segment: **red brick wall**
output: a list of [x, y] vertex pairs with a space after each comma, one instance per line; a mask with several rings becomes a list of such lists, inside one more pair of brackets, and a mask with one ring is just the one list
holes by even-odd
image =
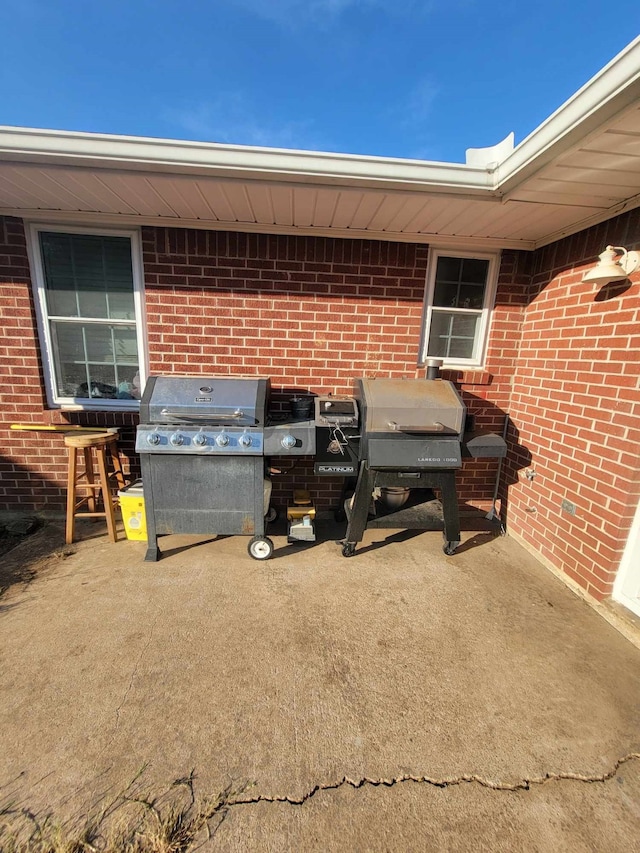
[[[518, 433], [519, 449], [512, 448], [509, 460], [508, 526], [598, 600], [610, 594], [640, 492], [640, 273], [632, 274], [631, 280], [604, 287], [580, 280], [608, 243], [640, 249], [640, 209], [539, 250], [532, 259], [533, 292], [522, 323], [520, 351], [513, 378], [510, 414]], [[576, 506], [575, 516], [562, 509], [563, 498]], [[533, 481], [523, 475], [526, 468], [536, 471]]]
[[[370, 241], [252, 235], [239, 233], [145, 228], [143, 234], [151, 372], [258, 375], [271, 377], [274, 408], [286, 412], [288, 398], [298, 392], [350, 393], [354, 375], [415, 375], [428, 247]], [[337, 503], [341, 480], [314, 477], [311, 459], [274, 460], [286, 471], [295, 466], [289, 475], [273, 477], [274, 504], [287, 504], [295, 487], [307, 487], [320, 510]]]
[[[285, 410], [287, 398], [297, 391], [350, 393], [354, 376], [424, 376], [424, 369], [417, 369], [428, 247], [414, 244], [304, 237], [286, 237], [173, 229], [144, 228], [143, 241], [151, 372], [265, 375], [272, 378], [274, 401]], [[527, 284], [526, 257], [511, 253], [503, 257], [487, 370], [450, 373], [460, 384], [470, 410], [476, 412], [479, 426], [502, 429], [516, 353], [524, 290]], [[311, 462], [302, 459], [291, 476], [274, 480], [275, 502], [286, 503], [294, 486], [308, 488], [320, 509], [336, 503], [342, 481], [313, 477]], [[469, 461], [460, 476], [460, 499], [489, 506], [496, 474], [496, 461]], [[293, 463], [291, 459], [281, 462], [286, 469]]]
[[[62, 475], [63, 467], [59, 467], [57, 460], [52, 460], [50, 451], [29, 440], [27, 433], [10, 433], [8, 427], [10, 422], [31, 421], [33, 412], [41, 413], [44, 405], [44, 392], [41, 381], [42, 369], [36, 340], [37, 336], [24, 229], [21, 220], [0, 217], [0, 424], [2, 447], [0, 451], [0, 506], [9, 509], [31, 508], [34, 503], [42, 503], [45, 495], [52, 496], [47, 484]], [[60, 497], [56, 488], [54, 497]]]
[[298, 390], [349, 392], [353, 375], [364, 372], [415, 374], [426, 267], [427, 247], [405, 244], [313, 238], [279, 237], [236, 233], [144, 228], [143, 235], [151, 372], [212, 372], [219, 374], [269, 375], [283, 398]]
[[[442, 376], [456, 382], [461, 391], [469, 413], [475, 415], [477, 427], [502, 434], [510, 404], [511, 391], [525, 309], [530, 297], [531, 275], [530, 269], [531, 255], [527, 253], [505, 251], [502, 255], [495, 302], [492, 317], [484, 371], [462, 371], [444, 370]], [[461, 500], [485, 509], [491, 508], [498, 467], [496, 460], [466, 460], [458, 478], [458, 492]]]
[[[276, 403], [284, 410], [287, 398], [297, 391], [349, 393], [354, 376], [423, 376], [425, 371], [416, 369], [428, 246], [357, 240], [273, 236], [144, 227], [142, 232], [151, 372], [270, 375]], [[0, 253], [4, 262], [0, 279], [3, 315], [19, 321], [20, 356], [13, 349], [4, 371], [26, 370], [18, 394], [12, 373], [6, 381], [0, 430], [4, 448], [0, 509], [60, 510], [63, 506], [65, 476], [63, 439], [42, 433], [14, 433], [7, 428], [12, 421], [121, 425], [121, 445], [135, 471], [137, 463], [132, 452], [135, 415], [107, 413], [64, 413], [46, 410], [22, 221], [5, 218]], [[479, 425], [498, 429], [502, 427], [517, 346], [528, 256], [507, 253], [503, 258], [486, 371], [450, 374], [460, 385], [470, 410], [477, 414]], [[336, 501], [341, 481], [314, 477], [310, 460], [299, 460], [294, 472], [274, 485], [281, 503], [288, 499], [293, 485], [310, 487], [320, 509]], [[489, 506], [495, 478], [496, 462], [467, 462], [460, 478], [460, 499]], [[26, 313], [16, 318], [17, 301]]]
[[0, 510], [12, 512], [58, 512], [63, 511], [66, 493], [66, 453], [61, 436], [44, 433], [15, 431], [9, 428], [14, 423], [101, 425], [122, 427], [121, 446], [123, 455], [131, 461], [134, 471], [137, 463], [133, 454], [134, 426], [135, 420], [132, 414], [74, 413], [63, 414], [47, 408], [25, 236], [22, 220], [0, 216]]

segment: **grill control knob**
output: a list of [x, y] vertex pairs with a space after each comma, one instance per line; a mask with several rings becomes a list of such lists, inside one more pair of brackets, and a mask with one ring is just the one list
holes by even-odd
[[252, 444], [252, 440], [251, 436], [247, 433], [243, 433], [238, 440], [239, 445], [243, 447], [250, 447]]
[[152, 446], [156, 446], [160, 444], [161, 438], [159, 434], [154, 432], [147, 436], [147, 443]]
[[184, 437], [179, 433], [175, 433], [170, 436], [169, 441], [172, 446], [179, 446], [183, 445], [184, 441]]
[[193, 444], [198, 447], [204, 447], [207, 443], [207, 439], [205, 434], [200, 432], [201, 433], [197, 433], [193, 440]]
[[221, 447], [225, 447], [229, 445], [229, 437], [226, 433], [222, 433], [217, 436], [215, 440], [217, 446]]
[[296, 445], [296, 439], [293, 435], [289, 433], [284, 436], [281, 440], [281, 444], [283, 448], [288, 449], [293, 449]]

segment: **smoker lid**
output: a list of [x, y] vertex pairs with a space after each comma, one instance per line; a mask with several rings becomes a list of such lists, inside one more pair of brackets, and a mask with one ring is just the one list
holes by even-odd
[[393, 423], [400, 432], [405, 427], [421, 430], [431, 426], [442, 425], [447, 432], [462, 433], [466, 410], [453, 384], [446, 380], [376, 378], [378, 379], [357, 379], [356, 395], [362, 398], [366, 411], [366, 428], [375, 431], [387, 431], [394, 428]]
[[154, 423], [168, 423], [193, 420], [197, 421], [218, 420], [222, 422], [249, 425], [264, 423], [269, 380], [257, 378], [216, 377], [200, 376], [195, 377], [171, 375], [149, 377], [141, 402], [141, 420]]

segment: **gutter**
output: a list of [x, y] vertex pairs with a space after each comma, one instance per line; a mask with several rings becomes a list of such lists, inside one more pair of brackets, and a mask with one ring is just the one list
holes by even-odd
[[[496, 162], [466, 164], [209, 143], [91, 133], [0, 126], [0, 161], [63, 168], [92, 169], [126, 174], [191, 175], [223, 181], [258, 181], [294, 186], [305, 185], [332, 188], [344, 187], [364, 192], [409, 192], [431, 196], [438, 195], [501, 204], [518, 197], [518, 189], [543, 168], [586, 142], [624, 112], [640, 105], [640, 40], [639, 36], [515, 148], [509, 152], [494, 146]], [[611, 214], [609, 209], [597, 215], [602, 219]], [[628, 208], [628, 199], [620, 204]]]
[[493, 179], [486, 168], [428, 161], [209, 143], [0, 126], [0, 159], [14, 162], [162, 173], [320, 184], [331, 186], [368, 187], [385, 187], [414, 190], [425, 189], [450, 193], [462, 192], [490, 196], [493, 189]]
[[624, 49], [516, 147], [501, 163], [497, 164], [495, 174], [495, 187], [502, 196], [513, 195], [518, 186], [550, 162], [578, 145], [583, 145], [587, 137], [628, 107], [640, 101], [640, 35]]

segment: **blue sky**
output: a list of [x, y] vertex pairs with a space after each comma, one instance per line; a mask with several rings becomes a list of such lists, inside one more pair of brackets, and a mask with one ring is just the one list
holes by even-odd
[[0, 124], [448, 161], [464, 162], [465, 148], [493, 145], [514, 130], [517, 144], [640, 32], [640, 3], [623, 0], [567, 2], [560, 0], [306, 0], [0, 0], [2, 55], [0, 66]]

